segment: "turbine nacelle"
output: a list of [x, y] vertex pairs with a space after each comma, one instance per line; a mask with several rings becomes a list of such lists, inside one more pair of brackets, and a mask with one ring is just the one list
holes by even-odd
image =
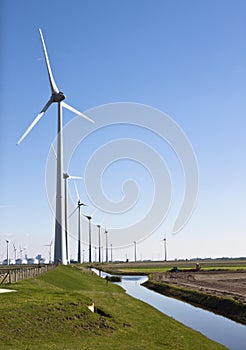
[[58, 92], [60, 93], [52, 93], [52, 94], [51, 98], [52, 102], [59, 102], [63, 101], [66, 97], [63, 92]]

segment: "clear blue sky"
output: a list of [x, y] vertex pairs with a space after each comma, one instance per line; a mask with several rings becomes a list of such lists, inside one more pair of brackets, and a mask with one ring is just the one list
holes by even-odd
[[[209, 0], [205, 1], [189, 0], [146, 0], [102, 1], [88, 0], [58, 1], [2, 0], [0, 4], [0, 71], [1, 75], [0, 120], [1, 199], [0, 204], [0, 261], [6, 256], [6, 239], [10, 239], [12, 256], [12, 242], [18, 247], [25, 247], [29, 257], [41, 253], [48, 258], [48, 248], [43, 245], [50, 243], [54, 233], [54, 219], [47, 200], [45, 184], [45, 166], [50, 146], [55, 137], [57, 128], [56, 107], [52, 106], [45, 116], [21, 144], [16, 147], [16, 142], [50, 97], [49, 85], [38, 28], [42, 28], [57, 85], [66, 94], [68, 103], [84, 112], [99, 105], [116, 102], [135, 102], [151, 106], [166, 113], [179, 124], [189, 139], [195, 151], [199, 167], [200, 185], [196, 208], [189, 222], [178, 235], [170, 235], [165, 224], [148, 239], [138, 244], [138, 258], [149, 259], [163, 259], [163, 244], [161, 240], [167, 232], [169, 258], [236, 256], [246, 256], [246, 159], [245, 155], [246, 145], [246, 24], [245, 20], [246, 4], [244, 0]], [[138, 182], [143, 198], [150, 198], [149, 190], [151, 182], [147, 175], [141, 175], [142, 170], [136, 165], [127, 164], [121, 172], [120, 163], [112, 168], [118, 181], [105, 180], [104, 192], [117, 201], [126, 169], [130, 171], [130, 178], [140, 174]], [[71, 165], [70, 174], [84, 176], [83, 155], [78, 153]], [[120, 259], [133, 258], [133, 247], [115, 250], [114, 257]], [[64, 113], [64, 124], [74, 118], [70, 112]], [[76, 242], [72, 239], [71, 256], [76, 257]], [[134, 137], [134, 130], [123, 131], [124, 137]], [[96, 222], [102, 221], [104, 214], [97, 211]], [[141, 204], [138, 209], [140, 214], [148, 210]], [[81, 196], [85, 193], [83, 182], [79, 185]], [[75, 194], [71, 184], [71, 197], [76, 202]], [[148, 143], [148, 135], [142, 135], [144, 142]], [[161, 153], [162, 146], [157, 143], [157, 151]], [[96, 150], [88, 146], [87, 153]], [[154, 141], [150, 136], [149, 142], [153, 146]], [[118, 222], [124, 221], [123, 213]], [[88, 207], [85, 212], [91, 213]]]

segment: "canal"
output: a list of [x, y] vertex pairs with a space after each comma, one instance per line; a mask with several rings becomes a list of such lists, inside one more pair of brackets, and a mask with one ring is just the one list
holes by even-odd
[[[126, 276], [122, 276], [122, 281], [116, 284], [120, 285], [125, 290], [127, 294], [142, 301], [147, 303], [167, 315], [195, 330], [198, 331], [211, 339], [226, 346], [229, 350], [242, 350], [246, 349], [246, 326], [235, 322], [227, 318], [197, 307], [191, 305], [173, 298], [167, 297], [143, 287], [141, 284], [145, 282], [148, 278], [145, 276]], [[102, 277], [104, 278], [109, 274], [94, 269], [92, 270]]]

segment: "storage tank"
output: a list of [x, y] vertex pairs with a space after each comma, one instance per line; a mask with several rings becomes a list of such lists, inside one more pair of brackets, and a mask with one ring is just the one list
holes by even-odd
[[27, 260], [23, 258], [19, 258], [16, 260], [16, 264], [19, 265], [23, 265], [27, 264]]
[[27, 262], [29, 263], [27, 264], [39, 264], [39, 263], [38, 259], [34, 258], [28, 258]]

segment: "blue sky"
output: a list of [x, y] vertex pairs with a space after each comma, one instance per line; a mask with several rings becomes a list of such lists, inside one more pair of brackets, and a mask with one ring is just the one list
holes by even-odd
[[[1, 83], [0, 126], [1, 194], [0, 261], [5, 257], [7, 238], [18, 247], [25, 247], [28, 255], [33, 256], [39, 253], [48, 256], [48, 248], [43, 246], [51, 241], [54, 231], [54, 218], [47, 200], [45, 184], [45, 169], [50, 146], [57, 133], [56, 107], [52, 106], [43, 118], [21, 145], [16, 146], [16, 142], [50, 97], [49, 85], [38, 28], [42, 28], [48, 51], [54, 76], [58, 86], [67, 96], [66, 102], [83, 111], [91, 110], [97, 106], [117, 102], [130, 102], [148, 105], [167, 113], [183, 130], [193, 146], [199, 167], [199, 192], [196, 207], [190, 221], [178, 235], [171, 235], [166, 223], [148, 239], [138, 244], [138, 258], [149, 259], [163, 259], [163, 248], [161, 240], [167, 232], [169, 258], [233, 256], [245, 256], [246, 163], [244, 154], [245, 146], [246, 45], [245, 2], [240, 0], [186, 1], [131, 0], [121, 1], [34, 1], [2, 0], [0, 6], [1, 39], [0, 62]], [[113, 175], [105, 178], [104, 190], [112, 200], [118, 200], [121, 192], [117, 188], [124, 176], [137, 177], [143, 199], [136, 209], [139, 215], [148, 209], [143, 203], [151, 199], [151, 180], [141, 167], [123, 162], [124, 172], [118, 163], [112, 169]], [[141, 139], [155, 147], [160, 154], [165, 153], [171, 176], [179, 192], [178, 199], [182, 194], [182, 179], [165, 146], [152, 137], [142, 132]], [[69, 172], [74, 175], [84, 176], [84, 153], [88, 159], [97, 146], [93, 137], [82, 151], [75, 154]], [[117, 259], [133, 258], [133, 246], [115, 250], [114, 254]], [[130, 127], [127, 132], [110, 130], [117, 137], [137, 137], [138, 133]], [[99, 144], [113, 137], [102, 132], [97, 140]], [[72, 238], [71, 256], [76, 257], [76, 241]], [[78, 185], [81, 195], [87, 199], [83, 181]], [[96, 212], [95, 222], [104, 221], [104, 213]], [[64, 115], [64, 123], [68, 123], [74, 116], [67, 111]], [[71, 200], [76, 201], [74, 190], [71, 184]], [[119, 226], [124, 220], [123, 214], [119, 219]], [[86, 213], [95, 210], [86, 207]], [[76, 237], [76, 226], [72, 235]], [[85, 231], [87, 222], [83, 222]]]

